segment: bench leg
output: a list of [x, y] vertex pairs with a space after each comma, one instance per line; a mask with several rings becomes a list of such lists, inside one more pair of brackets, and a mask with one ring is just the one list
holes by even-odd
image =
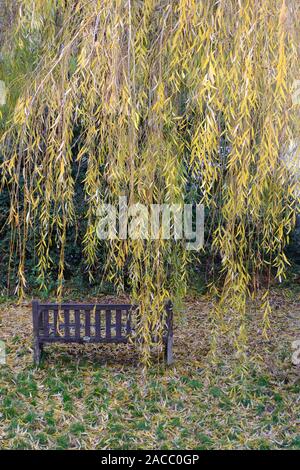
[[168, 335], [165, 347], [165, 360], [167, 365], [171, 365], [173, 362], [173, 335]]
[[34, 364], [38, 366], [40, 363], [43, 351], [43, 344], [41, 343], [39, 343], [38, 339], [35, 339], [34, 342], [34, 349], [33, 354]]
[[167, 332], [165, 348], [165, 358], [167, 365], [171, 365], [173, 362], [173, 308], [172, 303], [173, 302], [169, 301], [166, 306], [167, 314]]

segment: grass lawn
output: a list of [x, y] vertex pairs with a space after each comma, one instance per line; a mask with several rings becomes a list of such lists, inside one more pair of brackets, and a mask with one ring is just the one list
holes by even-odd
[[0, 338], [7, 342], [7, 365], [0, 365], [0, 449], [237, 449], [300, 449], [300, 370], [291, 363], [291, 342], [300, 338], [300, 294], [289, 290], [274, 291], [272, 299], [273, 308], [272, 329], [268, 341], [261, 336], [260, 315], [252, 304], [249, 315], [249, 350], [251, 354], [246, 377], [235, 367], [234, 352], [230, 344], [230, 327], [220, 343], [220, 360], [215, 368], [208, 367], [210, 301], [201, 297], [187, 300], [182, 316], [176, 321], [174, 366], [153, 365], [146, 375], [138, 364], [137, 356], [132, 346], [47, 346], [43, 363], [37, 370], [32, 364], [30, 305], [15, 306], [7, 303], [1, 306], [2, 325], [0, 329]]

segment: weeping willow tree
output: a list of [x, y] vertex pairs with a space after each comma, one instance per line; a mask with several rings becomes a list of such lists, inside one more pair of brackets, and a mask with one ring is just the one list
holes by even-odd
[[[47, 274], [53, 262], [50, 255], [53, 244], [59, 252], [58, 281], [58, 299], [62, 295], [67, 234], [77, 224], [74, 163], [85, 169], [83, 181], [86, 204], [87, 229], [83, 241], [86, 265], [91, 279], [101, 243], [97, 236], [97, 208], [104, 202], [117, 203], [119, 196], [127, 196], [132, 204], [184, 203], [188, 184], [192, 180], [211, 220], [210, 251], [222, 260], [219, 271], [212, 280], [211, 289], [220, 298], [213, 315], [216, 320], [231, 311], [230, 335], [238, 350], [242, 350], [247, 342], [245, 324], [246, 299], [256, 291], [259, 273], [273, 273], [280, 279], [284, 276], [287, 261], [284, 251], [294, 224], [297, 205], [297, 180], [293, 165], [286, 165], [285, 156], [299, 129], [299, 106], [292, 100], [294, 83], [299, 73], [299, 50], [296, 27], [299, 17], [299, 5], [293, 0], [21, 0], [13, 37], [5, 45], [3, 53], [16, 63], [24, 49], [32, 55], [31, 70], [27, 69], [13, 105], [6, 113], [1, 139], [1, 186], [10, 192], [10, 209], [7, 222], [11, 230], [11, 254], [18, 252], [18, 293], [22, 296], [26, 288], [25, 264], [27, 240], [35, 233], [38, 276], [42, 287], [47, 283]], [[133, 298], [140, 306], [139, 336], [145, 363], [149, 361], [153, 332], [161, 338], [163, 305], [166, 299], [184, 295], [187, 283], [187, 271], [191, 259], [183, 243], [166, 240], [125, 240], [117, 238], [106, 244], [108, 276], [119, 289], [123, 288], [125, 267]], [[263, 323], [268, 328], [270, 310], [267, 288], [263, 297]]]

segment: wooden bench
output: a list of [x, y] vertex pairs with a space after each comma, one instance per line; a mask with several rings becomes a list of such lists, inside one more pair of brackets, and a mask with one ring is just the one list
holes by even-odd
[[[67, 303], [60, 304], [54, 303], [41, 303], [35, 300], [32, 304], [34, 347], [34, 363], [38, 365], [41, 359], [44, 343], [51, 343], [126, 343], [135, 335], [135, 330], [137, 307], [129, 304], [89, 304]], [[173, 361], [173, 315], [172, 302], [166, 303], [166, 323], [163, 337], [165, 357], [165, 361], [169, 366]]]

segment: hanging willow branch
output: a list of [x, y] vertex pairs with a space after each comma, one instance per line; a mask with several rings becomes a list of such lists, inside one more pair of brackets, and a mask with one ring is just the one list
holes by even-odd
[[[278, 279], [283, 278], [287, 260], [283, 251], [294, 223], [297, 200], [297, 180], [291, 164], [287, 166], [285, 156], [298, 131], [299, 106], [292, 103], [293, 84], [299, 72], [299, 55], [295, 26], [299, 12], [296, 1], [272, 0], [143, 0], [22, 0], [15, 38], [17, 46], [39, 51], [34, 71], [30, 74], [7, 123], [1, 141], [2, 162], [1, 167], [2, 188], [9, 188], [11, 205], [8, 221], [13, 235], [10, 249], [19, 251], [18, 291], [21, 296], [26, 286], [25, 265], [27, 240], [31, 232], [37, 234], [38, 273], [41, 285], [45, 284], [51, 264], [50, 251], [54, 239], [60, 252], [58, 273], [59, 283], [58, 296], [62, 295], [67, 231], [76, 223], [75, 176], [72, 170], [75, 160], [85, 168], [84, 188], [87, 204], [86, 217], [88, 221], [83, 250], [91, 279], [99, 245], [96, 230], [98, 206], [104, 202], [117, 202], [119, 195], [128, 195], [129, 201], [146, 204], [183, 202], [188, 181], [192, 180], [197, 184], [200, 197], [210, 213], [215, 212], [211, 249], [222, 257], [221, 278], [223, 283], [219, 312], [230, 308], [236, 313], [230, 329], [234, 343], [239, 348], [247, 342], [244, 320], [246, 299], [261, 270], [275, 268]], [[129, 276], [134, 300], [139, 303], [141, 319], [139, 330], [145, 363], [149, 360], [153, 332], [161, 336], [163, 303], [168, 298], [185, 292], [188, 257], [183, 245], [164, 240], [115, 240], [108, 244], [109, 277], [122, 289], [125, 265]], [[264, 320], [267, 327], [269, 308], [267, 294], [264, 301]]]

